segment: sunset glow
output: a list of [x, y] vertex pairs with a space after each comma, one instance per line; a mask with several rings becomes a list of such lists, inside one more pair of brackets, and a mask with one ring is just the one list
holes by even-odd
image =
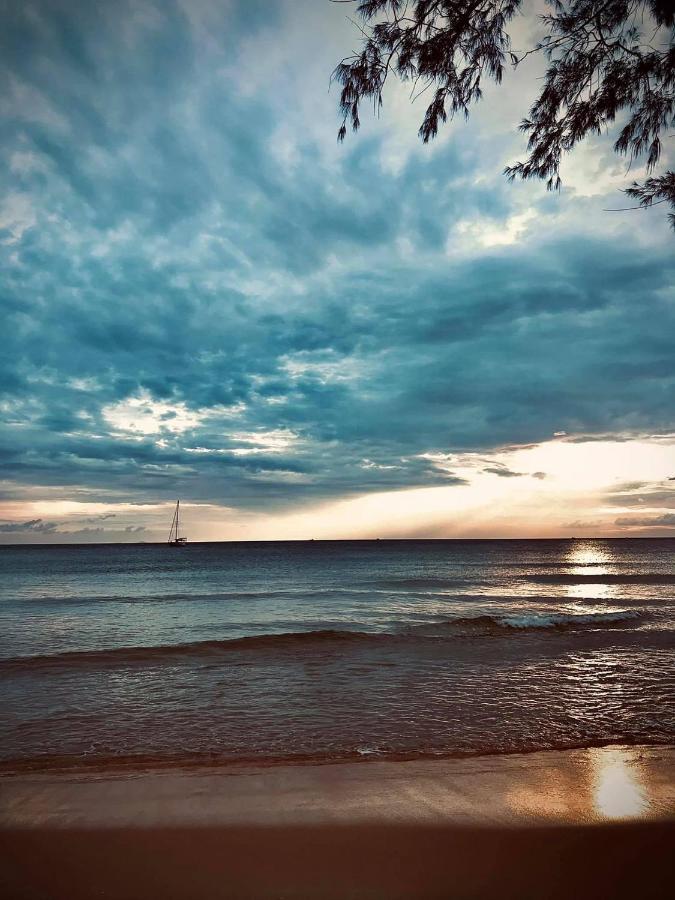
[[[534, 447], [509, 449], [489, 456], [476, 454], [434, 455], [432, 464], [458, 481], [451, 486], [377, 492], [319, 504], [307, 504], [302, 510], [243, 510], [222, 505], [184, 502], [184, 520], [193, 540], [240, 540], [434, 537], [582, 537], [673, 533], [672, 525], [653, 525], [662, 507], [649, 496], [659, 484], [668, 492], [668, 472], [672, 470], [673, 443], [661, 438], [616, 442], [606, 440], [574, 442], [559, 438]], [[171, 503], [134, 504], [111, 501], [107, 502], [50, 500], [1, 503], [0, 514], [6, 520], [38, 519], [55, 524], [55, 531], [47, 531], [44, 538], [54, 540], [54, 534], [94, 539], [101, 533], [91, 527], [98, 519], [124, 538], [126, 527], [143, 526], [143, 540], [162, 540]], [[238, 440], [260, 443], [261, 447], [233, 448], [230, 453], [282, 452], [292, 445], [292, 437], [282, 432], [265, 435], [233, 435]], [[584, 567], [579, 571], [603, 573], [604, 555], [597, 549], [581, 548], [570, 557], [571, 565]], [[583, 584], [572, 587], [582, 597]]]

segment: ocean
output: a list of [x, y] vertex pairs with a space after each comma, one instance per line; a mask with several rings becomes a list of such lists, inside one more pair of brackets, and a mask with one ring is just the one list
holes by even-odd
[[675, 539], [618, 540], [388, 541], [205, 543], [174, 549], [162, 544], [0, 547], [0, 771], [216, 764], [236, 761], [293, 762], [364, 758], [407, 758], [519, 752], [617, 743], [663, 744], [675, 740]]

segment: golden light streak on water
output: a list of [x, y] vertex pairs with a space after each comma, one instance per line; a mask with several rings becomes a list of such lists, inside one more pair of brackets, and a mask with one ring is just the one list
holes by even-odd
[[601, 575], [606, 574], [610, 571], [608, 567], [615, 561], [612, 552], [606, 546], [584, 541], [580, 541], [572, 545], [566, 555], [565, 560], [566, 564], [571, 566], [573, 574]]
[[617, 584], [590, 583], [567, 585], [565, 589], [570, 600], [576, 600], [611, 599], [618, 596]]

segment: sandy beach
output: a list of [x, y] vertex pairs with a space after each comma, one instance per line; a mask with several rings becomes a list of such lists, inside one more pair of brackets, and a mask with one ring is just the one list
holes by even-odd
[[662, 896], [674, 873], [672, 849], [675, 829], [675, 747], [610, 747], [510, 756], [262, 767], [241, 766], [191, 771], [168, 769], [150, 772], [39, 773], [2, 778], [0, 809], [3, 896], [11, 898], [191, 898], [233, 898], [564, 897]]

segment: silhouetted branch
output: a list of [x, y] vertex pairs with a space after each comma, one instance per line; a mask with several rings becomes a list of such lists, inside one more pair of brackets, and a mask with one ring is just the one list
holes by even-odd
[[[648, 178], [642, 185], [636, 182], [624, 191], [630, 198], [638, 200], [639, 208], [648, 208], [664, 202], [669, 203], [675, 210], [675, 172], [668, 171], [663, 176]], [[675, 213], [670, 213], [669, 218], [671, 226], [675, 230]]]
[[[436, 88], [418, 131], [424, 143], [435, 137], [441, 124], [460, 112], [467, 118], [471, 105], [482, 98], [482, 82], [486, 77], [500, 84], [507, 58], [515, 68], [531, 54], [543, 54], [548, 62], [542, 88], [520, 128], [528, 137], [528, 158], [504, 169], [508, 179], [544, 178], [548, 189], [559, 189], [561, 158], [589, 134], [600, 134], [620, 117], [625, 120], [614, 143], [615, 151], [633, 160], [644, 155], [648, 174], [659, 162], [663, 132], [675, 123], [675, 5], [672, 0], [549, 0], [553, 11], [539, 18], [546, 34], [535, 46], [520, 54], [511, 51], [507, 26], [522, 7], [519, 0], [353, 0], [363, 23], [361, 52], [342, 60], [331, 77], [341, 83], [339, 141], [344, 140], [349, 124], [354, 131], [360, 127], [359, 107], [364, 99], [372, 100], [375, 109], [382, 107], [384, 86], [391, 71], [403, 81], [413, 81], [413, 100], [432, 86]], [[661, 31], [665, 37], [660, 50], [650, 44]], [[426, 86], [417, 94], [414, 90], [419, 80]], [[643, 31], [650, 36], [648, 44], [643, 41]]]

